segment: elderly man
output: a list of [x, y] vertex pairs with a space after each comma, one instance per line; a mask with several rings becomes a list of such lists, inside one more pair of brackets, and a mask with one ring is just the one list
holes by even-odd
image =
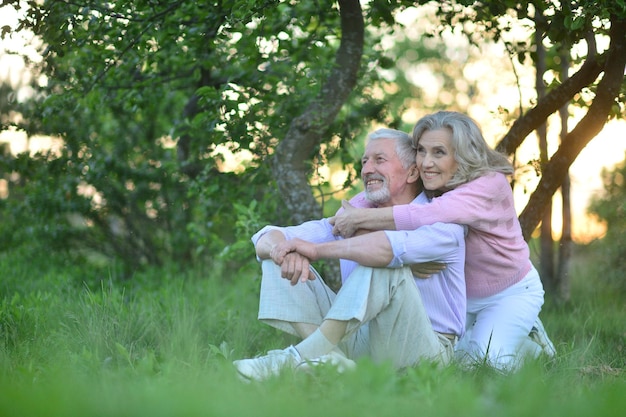
[[[353, 359], [367, 355], [377, 362], [388, 361], [398, 368], [410, 366], [424, 360], [447, 364], [453, 356], [454, 344], [464, 331], [466, 302], [464, 275], [465, 247], [463, 226], [440, 223], [410, 231], [379, 231], [345, 239], [333, 235], [328, 218], [289, 227], [267, 226], [253, 236], [257, 257], [263, 262], [259, 314], [259, 319], [282, 330], [301, 337], [302, 341], [296, 345], [270, 352], [265, 356], [235, 361], [234, 365], [241, 376], [249, 380], [262, 380], [289, 369], [327, 362], [337, 366], [339, 371], [356, 366]], [[381, 129], [370, 134], [362, 160], [361, 174], [367, 197], [375, 206], [384, 207], [407, 203], [428, 204], [428, 199], [422, 194], [411, 138], [403, 132], [390, 129]], [[342, 287], [335, 295], [309, 263], [319, 259], [341, 259]], [[414, 278], [408, 265], [433, 261], [447, 264], [446, 268], [425, 279]]]

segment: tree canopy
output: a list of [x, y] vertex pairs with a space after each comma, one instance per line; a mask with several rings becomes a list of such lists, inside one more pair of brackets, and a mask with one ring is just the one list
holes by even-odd
[[[129, 264], [158, 263], [165, 257], [185, 259], [237, 249], [237, 237], [245, 237], [262, 223], [294, 223], [321, 216], [333, 192], [319, 169], [335, 163], [349, 171], [345, 186], [352, 185], [357, 167], [354, 144], [375, 123], [403, 129], [406, 88], [388, 89], [389, 84], [402, 85], [398, 51], [384, 46], [383, 37], [407, 30], [396, 23], [395, 16], [410, 7], [432, 7], [440, 21], [437, 29], [422, 38], [437, 38], [445, 30], [461, 31], [477, 49], [484, 41], [505, 42], [510, 55], [522, 63], [531, 64], [536, 57], [532, 37], [511, 43], [508, 34], [519, 26], [537, 34], [551, 53], [547, 94], [536, 102], [523, 103], [497, 148], [511, 156], [525, 139], [554, 113], [570, 102], [586, 110], [586, 115], [563, 139], [559, 148], [543, 168], [541, 181], [520, 217], [526, 237], [537, 227], [546, 204], [562, 182], [572, 161], [610, 118], [624, 115], [626, 51], [626, 6], [624, 1], [501, 1], [497, 2], [449, 1], [309, 1], [247, 0], [195, 2], [181, 0], [43, 1], [7, 0], [2, 5], [20, 10], [19, 24], [1, 29], [4, 39], [27, 29], [40, 41], [42, 61], [31, 65], [42, 81], [29, 103], [14, 103], [23, 116], [18, 120], [3, 120], [3, 129], [13, 124], [29, 133], [62, 137], [62, 150], [38, 155], [3, 156], [0, 175], [11, 176], [12, 196], [1, 204], [17, 223], [30, 225], [13, 234], [7, 246], [37, 234], [65, 242], [86, 242], [107, 254], [125, 257]], [[566, 50], [572, 61], [572, 75], [565, 80], [560, 79], [556, 56]], [[414, 45], [417, 62], [435, 52], [418, 43]], [[230, 153], [241, 162], [231, 167]], [[397, 74], [391, 82], [385, 76], [390, 72]]]

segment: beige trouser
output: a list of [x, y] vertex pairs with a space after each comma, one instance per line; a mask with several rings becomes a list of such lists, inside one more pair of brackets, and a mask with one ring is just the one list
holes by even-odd
[[429, 318], [424, 308], [420, 294], [409, 268], [393, 269], [358, 266], [336, 294], [325, 284], [317, 272], [313, 269], [317, 279], [292, 286], [289, 281], [281, 277], [280, 268], [269, 259], [262, 263], [263, 270], [258, 319], [290, 334], [298, 335], [290, 323], [306, 323], [320, 325], [325, 318], [348, 322], [347, 333], [340, 346], [352, 360], [368, 354], [375, 362], [390, 361], [398, 368], [414, 365], [422, 359], [447, 364], [453, 356], [453, 342], [434, 331]]

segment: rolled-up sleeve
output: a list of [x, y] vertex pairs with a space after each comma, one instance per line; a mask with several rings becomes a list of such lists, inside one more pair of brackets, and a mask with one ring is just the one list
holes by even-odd
[[252, 243], [256, 246], [260, 238], [265, 234], [273, 230], [277, 230], [283, 233], [286, 239], [290, 240], [297, 237], [297, 238], [314, 243], [321, 243], [331, 241], [338, 238], [332, 234], [333, 226], [328, 222], [328, 218], [319, 220], [309, 221], [296, 226], [281, 227], [269, 225], [264, 227], [252, 236]]
[[415, 230], [395, 231], [385, 231], [387, 237], [391, 245], [393, 253], [393, 258], [388, 267], [397, 268], [412, 264], [432, 261], [447, 262], [455, 260], [459, 254], [459, 248], [464, 248], [465, 227], [460, 225], [447, 223], [435, 223], [434, 225], [422, 226]]

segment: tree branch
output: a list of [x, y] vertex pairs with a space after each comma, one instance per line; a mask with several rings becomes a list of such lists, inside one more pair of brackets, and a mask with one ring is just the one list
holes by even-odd
[[526, 137], [544, 123], [547, 118], [575, 96], [580, 91], [585, 87], [593, 83], [602, 71], [603, 67], [601, 58], [594, 55], [587, 59], [578, 72], [551, 91], [545, 96], [539, 99], [536, 106], [516, 120], [509, 131], [496, 146], [497, 150], [509, 155], [514, 153]]

